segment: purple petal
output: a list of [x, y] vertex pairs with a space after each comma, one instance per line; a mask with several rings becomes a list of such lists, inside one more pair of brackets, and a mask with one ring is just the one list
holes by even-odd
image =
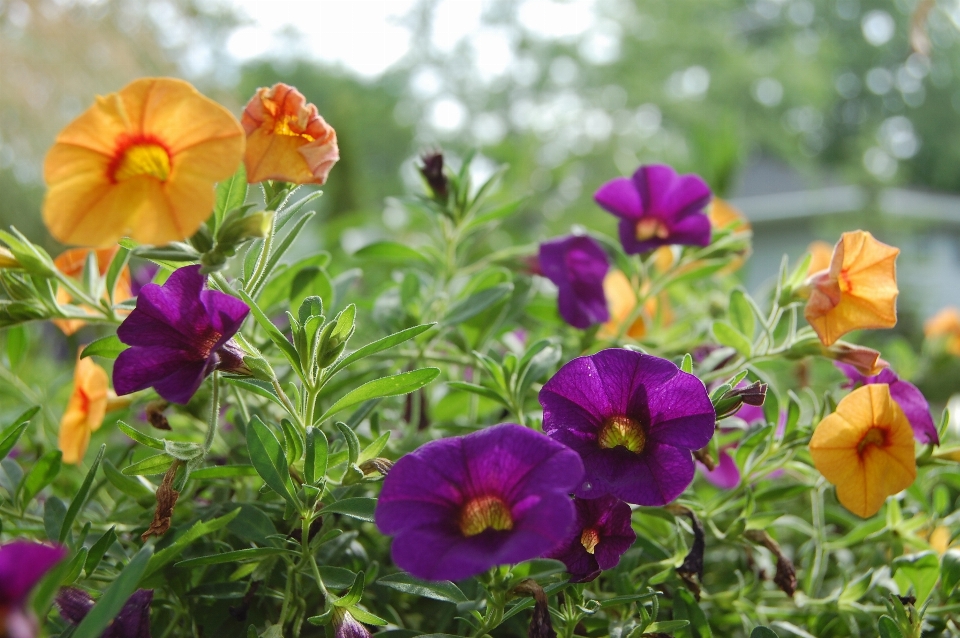
[[690, 451], [655, 442], [649, 442], [643, 454], [634, 454], [622, 448], [606, 449], [597, 449], [583, 457], [586, 476], [584, 483], [575, 493], [578, 498], [596, 498], [609, 494], [627, 502], [647, 506], [661, 506], [670, 502], [680, 495], [692, 481], [695, 471], [695, 465]]
[[609, 313], [603, 289], [603, 280], [610, 266], [605, 252], [594, 239], [584, 236], [571, 236], [541, 244], [539, 254], [540, 266], [543, 272], [558, 288], [558, 303], [561, 316], [572, 326], [584, 329], [595, 323], [600, 323], [609, 320]]
[[102, 638], [151, 638], [150, 625], [150, 608], [153, 596], [153, 590], [139, 589], [132, 594], [107, 630], [103, 633]]
[[854, 388], [857, 384], [866, 383], [867, 378], [857, 370], [854, 366], [840, 362], [834, 361], [834, 365], [848, 378], [848, 383], [843, 386], [846, 388]]
[[67, 548], [51, 546], [23, 540], [17, 540], [0, 547], [0, 607], [18, 607], [23, 604], [29, 592], [46, 573], [66, 556]]
[[117, 394], [123, 395], [152, 387], [166, 400], [176, 403], [187, 403], [216, 365], [216, 359], [189, 359], [183, 350], [159, 347], [142, 347], [134, 346], [120, 353], [114, 365], [113, 376], [114, 387]]
[[640, 195], [643, 209], [645, 213], [667, 221], [680, 218], [702, 210], [710, 201], [712, 194], [706, 183], [697, 175], [678, 175], [671, 166], [664, 165], [641, 166], [634, 174], [633, 180]]
[[[206, 278], [199, 273], [199, 266], [190, 266], [175, 270], [163, 285], [149, 284], [142, 289], [136, 308], [118, 329], [118, 336], [125, 344], [146, 346], [161, 345], [169, 347], [179, 343], [186, 349], [192, 348], [199, 342], [204, 342], [211, 329], [210, 320], [206, 310], [200, 300]], [[152, 332], [159, 323], [168, 327], [158, 335]], [[154, 321], [146, 320], [140, 315], [145, 315]]]
[[200, 295], [200, 302], [204, 308], [209, 320], [212, 329], [221, 335], [223, 343], [237, 333], [250, 310], [245, 302], [232, 296], [216, 290], [204, 290]]
[[706, 214], [691, 214], [669, 225], [670, 234], [666, 242], [670, 244], [701, 246], [706, 246], [710, 244], [712, 228], [709, 219]]
[[55, 602], [60, 611], [60, 615], [65, 619], [74, 624], [79, 624], [94, 605], [94, 601], [92, 597], [83, 590], [75, 587], [62, 587], [56, 597]]
[[922, 393], [917, 387], [906, 381], [898, 380], [889, 385], [891, 396], [896, 403], [900, 406], [911, 425], [915, 439], [922, 443], [940, 445], [938, 432], [930, 413], [929, 405]]
[[709, 482], [722, 489], [734, 489], [740, 482], [740, 473], [733, 458], [724, 450], [721, 450], [718, 455], [718, 463], [714, 470], [709, 470], [704, 466], [700, 464], [700, 469], [704, 476]]
[[626, 220], [634, 220], [631, 226], [643, 215], [643, 208], [640, 195], [633, 181], [627, 178], [621, 177], [607, 182], [600, 187], [593, 197], [596, 203], [609, 212]]

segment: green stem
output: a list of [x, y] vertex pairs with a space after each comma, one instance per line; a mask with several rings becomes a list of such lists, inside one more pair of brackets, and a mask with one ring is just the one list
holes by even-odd
[[212, 386], [211, 409], [207, 430], [203, 446], [204, 453], [207, 454], [212, 446], [219, 420], [220, 401], [219, 398], [219, 372], [215, 370], [212, 376]]
[[246, 290], [252, 298], [256, 298], [260, 285], [260, 280], [265, 274], [266, 267], [268, 262], [275, 232], [276, 220], [275, 215], [271, 222], [270, 228], [263, 240], [263, 245], [252, 274], [249, 281], [244, 286]]

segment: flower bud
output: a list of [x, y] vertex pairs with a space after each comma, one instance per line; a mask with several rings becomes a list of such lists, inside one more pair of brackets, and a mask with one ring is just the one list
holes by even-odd
[[0, 247], [0, 269], [7, 268], [21, 268], [22, 266], [8, 249]]
[[334, 607], [332, 613], [332, 624], [335, 638], [371, 638], [370, 632], [345, 609], [340, 607]]
[[433, 194], [434, 198], [441, 203], [446, 203], [449, 196], [448, 180], [444, 173], [444, 160], [441, 152], [426, 154], [420, 158], [424, 164], [418, 168]]

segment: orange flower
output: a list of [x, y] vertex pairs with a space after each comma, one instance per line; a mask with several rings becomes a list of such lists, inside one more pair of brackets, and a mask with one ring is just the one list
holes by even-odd
[[[599, 328], [598, 336], [608, 339], [615, 338], [620, 334], [621, 327], [630, 317], [637, 305], [637, 296], [631, 283], [623, 272], [618, 270], [611, 270], [604, 279], [603, 286], [611, 318]], [[659, 300], [655, 297], [647, 299], [644, 305], [643, 314], [637, 317], [626, 332], [626, 336], [635, 339], [639, 339], [647, 335], [647, 327], [644, 315], [649, 318], [657, 315], [658, 308], [661, 312], [660, 321], [665, 325], [672, 321], [672, 317], [665, 293]]]
[[98, 98], [95, 104], [61, 131], [45, 159], [44, 176], [49, 188], [43, 206], [43, 218], [52, 235], [61, 242], [91, 246], [106, 246], [126, 235], [141, 243], [160, 244], [189, 238], [210, 215], [214, 201], [214, 183], [233, 175], [240, 161], [244, 146], [243, 130], [233, 116], [221, 106], [200, 94], [188, 82], [170, 78], [145, 78], [134, 81], [117, 93]]
[[248, 138], [244, 160], [249, 183], [267, 180], [277, 180], [299, 184], [324, 184], [332, 167], [339, 159], [336, 133], [318, 113], [315, 105], [307, 103], [305, 97], [296, 89], [280, 82], [271, 88], [260, 88], [247, 105], [241, 119]]
[[809, 295], [804, 315], [824, 345], [829, 346], [850, 331], [863, 328], [889, 328], [896, 325], [896, 298], [898, 294], [895, 261], [900, 250], [875, 240], [868, 231], [845, 232], [834, 249], [829, 269], [812, 275], [807, 281], [804, 292]]
[[924, 330], [926, 337], [930, 339], [945, 338], [945, 345], [947, 352], [960, 357], [960, 312], [955, 308], [949, 307], [943, 309], [925, 323]]
[[[82, 274], [85, 262], [92, 249], [79, 248], [65, 251], [54, 260], [55, 265], [63, 274], [78, 279]], [[125, 267], [117, 279], [114, 294], [114, 302], [119, 303], [132, 297], [129, 269]], [[105, 275], [118, 248], [114, 247], [96, 250], [99, 271], [101, 276]], [[81, 319], [55, 319], [51, 321], [67, 336], [73, 334], [87, 323]], [[71, 302], [71, 296], [64, 288], [58, 288], [56, 297], [58, 304], [67, 304]], [[103, 298], [108, 299], [106, 290]]]
[[108, 408], [109, 394], [108, 377], [106, 371], [89, 359], [78, 359], [75, 369], [74, 389], [60, 423], [59, 440], [59, 449], [63, 452], [62, 462], [70, 464], [80, 464], [87, 450], [92, 432], [100, 428]]
[[825, 241], [817, 240], [809, 244], [807, 249], [811, 256], [811, 260], [808, 269], [808, 276], [810, 276], [830, 268], [833, 251], [833, 247]]
[[885, 384], [868, 384], [860, 387], [842, 399], [834, 412], [820, 422], [811, 438], [809, 449], [815, 466], [827, 480], [836, 486], [838, 501], [851, 512], [865, 518], [874, 515], [882, 506], [887, 496], [897, 493], [909, 487], [916, 478], [913, 431], [903, 411], [890, 395], [889, 386]]
[[726, 201], [718, 197], [714, 197], [711, 203], [708, 214], [711, 224], [715, 229], [720, 230], [728, 229], [736, 231], [741, 231], [750, 230], [751, 226], [741, 212]]

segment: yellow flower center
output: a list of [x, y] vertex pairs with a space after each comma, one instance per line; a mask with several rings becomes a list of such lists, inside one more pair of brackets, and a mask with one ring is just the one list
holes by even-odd
[[599, 544], [600, 540], [599, 534], [597, 530], [593, 528], [588, 528], [583, 530], [580, 541], [581, 543], [588, 553], [594, 554], [596, 546]]
[[651, 217], [645, 217], [638, 221], [636, 225], [636, 238], [641, 241], [648, 240], [655, 237], [659, 239], [666, 239], [670, 233], [669, 229], [665, 226], [661, 220]]
[[646, 441], [646, 436], [642, 424], [626, 416], [615, 416], [607, 419], [600, 430], [598, 441], [601, 448], [610, 449], [620, 446], [625, 448], [631, 452], [638, 453], [643, 451]]
[[508, 506], [503, 500], [496, 496], [484, 496], [469, 501], [464, 507], [460, 514], [459, 526], [464, 535], [468, 537], [477, 535], [488, 529], [500, 531], [513, 529], [513, 519]]
[[872, 445], [879, 447], [884, 447], [887, 442], [887, 431], [884, 429], [876, 427], [871, 427], [865, 434], [858, 444], [857, 447], [857, 453], [862, 457], [867, 446]]
[[114, 182], [124, 181], [135, 177], [144, 176], [153, 177], [164, 183], [169, 177], [171, 169], [169, 152], [160, 144], [149, 142], [132, 144], [124, 149], [112, 174]]
[[302, 137], [308, 141], [313, 142], [315, 138], [305, 132], [301, 133], [296, 132], [290, 127], [290, 123], [293, 122], [298, 121], [298, 117], [288, 115], [275, 119], [274, 130], [274, 134], [296, 137]]

